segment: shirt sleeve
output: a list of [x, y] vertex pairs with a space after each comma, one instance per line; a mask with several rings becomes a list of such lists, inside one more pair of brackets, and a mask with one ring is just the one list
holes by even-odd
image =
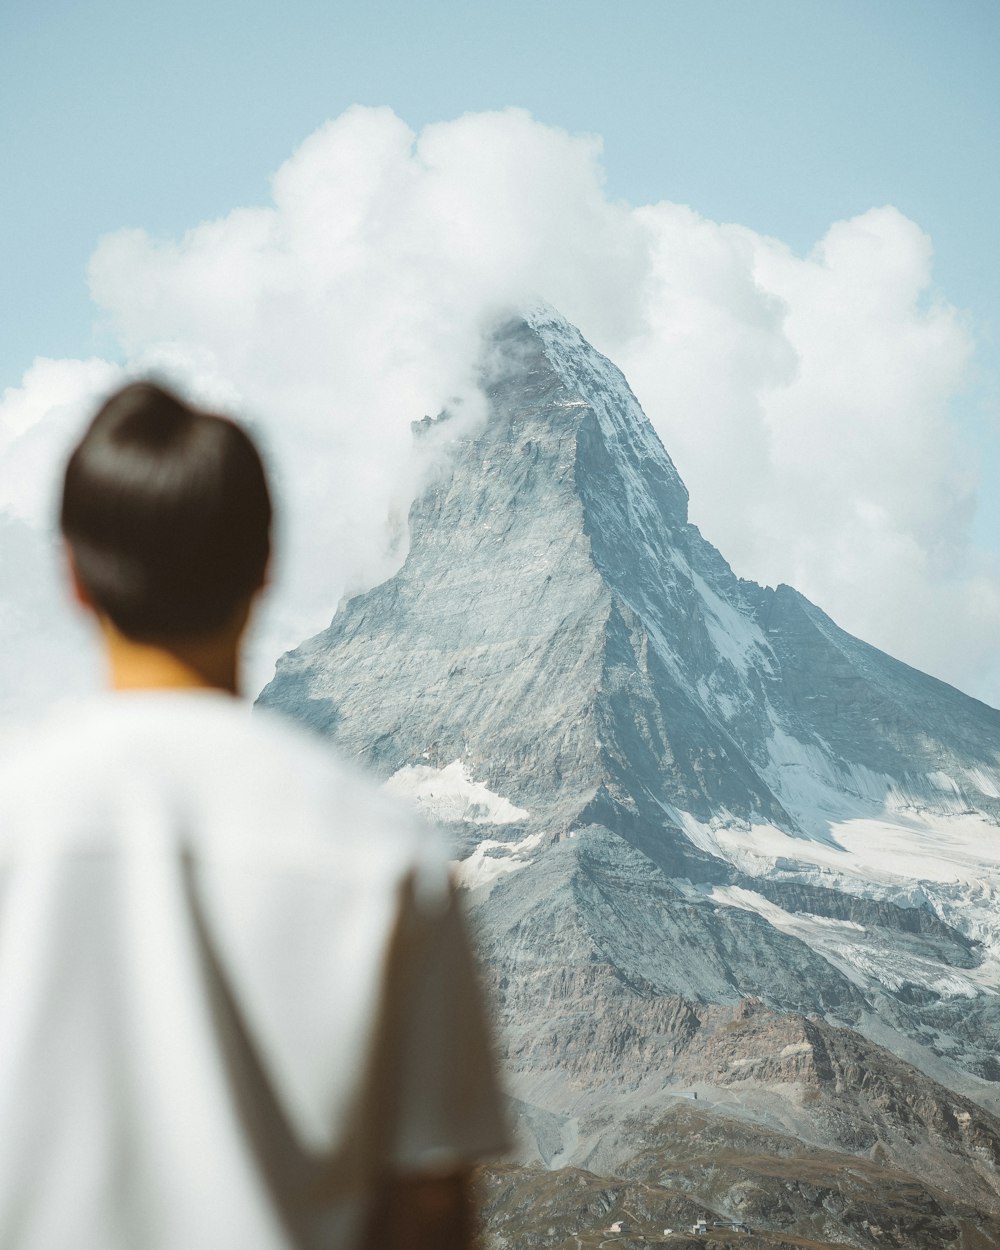
[[453, 885], [433, 897], [419, 890], [411, 877], [404, 883], [399, 921], [390, 950], [384, 1018], [386, 1029], [381, 1048], [381, 1090], [389, 1135], [387, 1158], [390, 1169], [405, 1174], [449, 1171], [510, 1149], [510, 1137], [493, 1040], [477, 966], [459, 899]]

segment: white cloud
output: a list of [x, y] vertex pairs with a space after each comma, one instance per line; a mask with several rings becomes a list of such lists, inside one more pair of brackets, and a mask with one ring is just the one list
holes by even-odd
[[[482, 410], [473, 382], [480, 330], [497, 308], [539, 295], [560, 309], [624, 369], [691, 488], [693, 517], [743, 575], [795, 584], [855, 633], [998, 703], [1000, 675], [990, 656], [1000, 620], [1000, 577], [967, 539], [977, 483], [964, 469], [948, 407], [964, 378], [971, 336], [952, 308], [927, 302], [931, 244], [916, 226], [890, 207], [835, 224], [807, 258], [739, 226], [717, 224], [671, 202], [636, 209], [610, 200], [603, 187], [600, 142], [540, 125], [522, 111], [471, 115], [413, 134], [390, 110], [355, 108], [311, 135], [274, 176], [272, 206], [237, 210], [172, 242], [125, 230], [101, 241], [91, 264], [92, 292], [121, 342], [130, 374], [156, 368], [212, 403], [247, 414], [272, 453], [287, 514], [284, 578], [257, 639], [253, 681], [264, 681], [275, 652], [325, 623], [342, 592], [385, 576], [400, 558], [399, 534], [425, 468], [412, 459], [409, 422], [449, 403], [474, 420]], [[0, 405], [0, 505], [39, 525], [46, 481], [75, 411], [119, 373], [101, 362], [39, 362]]]
[[910, 662], [1000, 703], [1000, 671], [994, 658], [1000, 571], [969, 543], [977, 487], [948, 408], [962, 386], [972, 349], [971, 334], [953, 307], [927, 300], [931, 274], [931, 240], [892, 207], [834, 224], [807, 258], [746, 229], [699, 221], [672, 205], [640, 210], [657, 238], [649, 326], [618, 356], [690, 487], [692, 515], [742, 575], [767, 583], [789, 582], [827, 610], [842, 626]]

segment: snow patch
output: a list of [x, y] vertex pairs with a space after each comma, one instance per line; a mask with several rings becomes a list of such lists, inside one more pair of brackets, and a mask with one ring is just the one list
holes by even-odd
[[886, 944], [883, 935], [850, 921], [788, 912], [750, 889], [735, 887], [692, 887], [718, 904], [755, 912], [775, 928], [797, 938], [863, 988], [878, 983], [893, 991], [907, 982], [923, 986], [949, 998], [1000, 992], [1000, 829], [981, 817], [924, 812], [894, 813], [829, 822], [826, 840], [796, 837], [772, 825], [716, 817], [707, 825], [688, 813], [677, 812], [677, 822], [695, 846], [730, 863], [751, 877], [803, 881], [859, 897], [889, 900], [902, 907], [929, 906], [942, 921], [982, 945], [982, 961], [977, 967], [957, 969], [905, 946]]
[[1000, 798], [1000, 789], [998, 789], [998, 778], [980, 768], [963, 770], [966, 778], [970, 785], [984, 795], [991, 798]]
[[758, 625], [710, 587], [703, 577], [692, 570], [691, 579], [703, 602], [705, 610], [705, 624], [716, 652], [732, 666], [741, 676], [746, 677], [754, 668], [772, 672], [770, 647]]
[[774, 927], [790, 929], [806, 923], [811, 927], [827, 927], [841, 931], [849, 930], [859, 934], [866, 931], [864, 926], [852, 921], [800, 913], [790, 913], [754, 891], [738, 887], [715, 887], [710, 896], [714, 902], [753, 912], [767, 919]]
[[459, 759], [440, 769], [425, 765], [415, 765], [402, 767], [383, 784], [386, 791], [413, 804], [429, 819], [444, 822], [464, 821], [476, 824], [502, 825], [519, 823], [529, 817], [529, 812], [490, 790], [483, 784], [471, 779], [463, 762]]
[[935, 788], [945, 793], [952, 794], [959, 794], [959, 788], [957, 782], [949, 775], [941, 771], [936, 771], [928, 774], [928, 779]]
[[905, 947], [886, 943], [884, 933], [869, 933], [864, 926], [852, 921], [818, 916], [808, 913], [791, 913], [751, 890], [734, 887], [716, 887], [709, 895], [713, 902], [755, 912], [778, 930], [798, 939], [863, 989], [879, 984], [890, 991], [897, 991], [906, 983], [924, 986], [945, 997], [975, 997], [982, 988], [965, 972], [951, 968], [935, 959], [922, 956]]
[[527, 867], [532, 861], [531, 852], [539, 848], [545, 840], [547, 834], [543, 831], [527, 837], [515, 843], [508, 843], [487, 839], [480, 843], [471, 855], [464, 860], [453, 862], [453, 876], [457, 883], [471, 891], [486, 885], [491, 885], [500, 877]]
[[891, 777], [861, 765], [841, 760], [834, 761], [818, 744], [803, 742], [774, 724], [768, 744], [769, 765], [764, 771], [764, 779], [779, 798], [785, 808], [810, 835], [829, 843], [831, 836], [831, 822], [853, 815], [867, 815], [883, 808], [895, 784]]

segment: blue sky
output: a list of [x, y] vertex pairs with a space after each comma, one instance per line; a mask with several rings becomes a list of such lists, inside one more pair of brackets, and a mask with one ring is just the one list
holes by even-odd
[[36, 354], [77, 354], [108, 347], [95, 334], [84, 274], [87, 260], [101, 234], [130, 224], [168, 235], [267, 196], [267, 177], [317, 125], [355, 103], [388, 104], [415, 129], [468, 112], [519, 104], [548, 124], [602, 135], [609, 192], [636, 204], [671, 198], [719, 221], [735, 221], [807, 250], [832, 221], [889, 202], [916, 221], [935, 241], [935, 281], [949, 299], [970, 311], [984, 340], [983, 369], [995, 366], [994, 314], [1000, 300], [1000, 275], [995, 222], [1000, 193], [1000, 7], [991, 0], [729, 0], [651, 0], [613, 5], [586, 0], [508, 0], [502, 5], [444, 3], [192, 2], [129, 4], [121, 0], [8, 0], [0, 9], [0, 167], [0, 281], [6, 312], [0, 355], [0, 382], [11, 385]]
[[[918, 298], [925, 310], [942, 301], [959, 310], [943, 330], [908, 307], [896, 328], [910, 355], [881, 340], [887, 370], [920, 362], [914, 333], [940, 358], [932, 413], [914, 410], [920, 449], [910, 496], [863, 465], [843, 467], [834, 484], [869, 475], [874, 484], [855, 509], [886, 538], [917, 542], [923, 591], [949, 595], [952, 540], [937, 542], [927, 526], [965, 527], [976, 547], [962, 575], [967, 616], [977, 618], [979, 658], [964, 669], [946, 663], [947, 627], [938, 622], [916, 639], [911, 622], [924, 611], [900, 582], [896, 627], [867, 610], [880, 580], [871, 567], [848, 568], [840, 599], [834, 577], [847, 552], [868, 542], [845, 512], [836, 543], [819, 544], [822, 516], [807, 524], [829, 576], [804, 589], [856, 633], [995, 701], [1000, 697], [1000, 668], [983, 678], [1000, 602], [1000, 350], [996, 334], [1000, 273], [995, 221], [1000, 192], [1000, 7], [991, 0], [690, 0], [611, 4], [582, 0], [510, 0], [502, 6], [447, 3], [346, 5], [306, 1], [125, 4], [122, 0], [7, 0], [0, 8], [0, 277], [4, 314], [0, 351], [0, 389], [17, 388], [35, 357], [126, 359], [123, 330], [151, 337], [143, 296], [167, 309], [153, 329], [197, 320], [198, 302], [170, 304], [192, 267], [169, 270], [155, 249], [216, 218], [235, 238], [234, 209], [271, 203], [271, 177], [322, 124], [356, 105], [387, 106], [418, 136], [434, 124], [513, 106], [528, 110], [543, 129], [531, 132], [509, 117], [497, 131], [481, 120], [475, 133], [487, 144], [516, 133], [575, 177], [587, 160], [551, 130], [602, 138], [600, 206], [583, 173], [571, 190], [581, 211], [636, 231], [642, 204], [687, 205], [709, 223], [734, 223], [753, 234], [752, 251], [806, 322], [804, 361], [824, 329], [822, 291], [799, 297], [818, 274], [793, 273], [769, 237], [804, 258], [836, 222], [855, 220], [844, 257], [862, 245], [869, 228], [902, 245], [912, 271], [920, 249], [902, 219], [916, 224], [934, 244], [932, 283]], [[701, 403], [698, 378], [679, 388], [655, 371], [655, 341], [623, 362], [672, 454], [681, 455], [699, 520], [738, 568], [742, 517], [730, 517], [714, 532], [712, 470], [735, 442], [742, 457], [740, 420], [753, 418], [753, 404], [731, 403], [701, 458], [670, 420], [679, 393]], [[883, 424], [879, 455], [891, 461], [908, 434], [908, 412], [887, 412], [906, 390], [895, 384], [856, 417], [852, 438], [865, 439], [863, 419]], [[806, 379], [763, 422], [789, 431], [788, 402], [826, 404], [816, 429], [835, 447], [840, 393]], [[597, 278], [578, 304], [605, 349], [629, 353]], [[137, 251], [105, 250], [103, 310], [91, 299], [86, 271], [101, 239], [131, 226], [145, 232]], [[392, 122], [355, 119], [323, 141], [360, 156], [367, 130], [392, 147]], [[766, 489], [815, 496], [815, 466], [784, 448], [799, 477], [774, 471]], [[665, 213], [656, 230], [698, 250], [698, 223]], [[716, 279], [709, 251], [741, 246], [722, 230], [714, 233], [689, 313]], [[798, 521], [775, 512], [756, 534], [757, 554]], [[25, 425], [39, 419], [27, 389], [0, 411]], [[747, 572], [762, 579], [799, 576], [770, 566], [747, 547]], [[212, 295], [215, 320], [204, 339], [218, 357], [226, 308]], [[726, 370], [753, 369], [753, 326]], [[464, 132], [455, 125], [433, 141], [454, 160]], [[918, 515], [914, 497], [931, 499], [951, 490], [955, 498]], [[903, 518], [894, 534], [875, 515], [883, 504]], [[933, 462], [946, 436], [951, 466], [934, 478]], [[377, 402], [408, 404], [408, 382]], [[408, 258], [398, 223], [385, 245]], [[574, 300], [568, 256], [558, 281]], [[736, 310], [742, 288], [735, 278], [724, 296]], [[903, 218], [862, 218], [888, 204]], [[964, 470], [980, 476], [973, 506]], [[963, 335], [976, 349], [959, 369]], [[549, 212], [559, 195], [558, 178], [546, 191]], [[533, 191], [524, 178], [515, 193], [527, 204]], [[724, 318], [711, 342], [726, 350]], [[768, 380], [746, 379], [746, 400]], [[861, 368], [856, 346], [843, 368]], [[900, 455], [897, 480], [911, 471]], [[485, 185], [490, 170], [468, 175]]]

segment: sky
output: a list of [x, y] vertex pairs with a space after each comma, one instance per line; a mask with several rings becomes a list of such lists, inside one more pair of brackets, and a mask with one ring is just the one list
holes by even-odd
[[155, 369], [203, 399], [244, 412], [273, 456], [287, 507], [283, 579], [255, 640], [250, 684], [260, 686], [278, 653], [327, 621], [340, 597], [388, 574], [400, 557], [401, 518], [429, 468], [413, 460], [408, 422], [459, 397], [475, 421], [474, 361], [479, 329], [499, 306], [538, 296], [555, 304], [622, 367], [690, 488], [692, 516], [743, 576], [794, 583], [854, 633], [996, 705], [1000, 703], [1000, 353], [996, 330], [1000, 11], [991, 0], [758, 0], [470, 4], [148, 3], [7, 1], [0, 11], [0, 285], [4, 308], [0, 365], [0, 714], [75, 687], [92, 664], [83, 631], [63, 620], [48, 534], [58, 457], [90, 406], [122, 377]]

